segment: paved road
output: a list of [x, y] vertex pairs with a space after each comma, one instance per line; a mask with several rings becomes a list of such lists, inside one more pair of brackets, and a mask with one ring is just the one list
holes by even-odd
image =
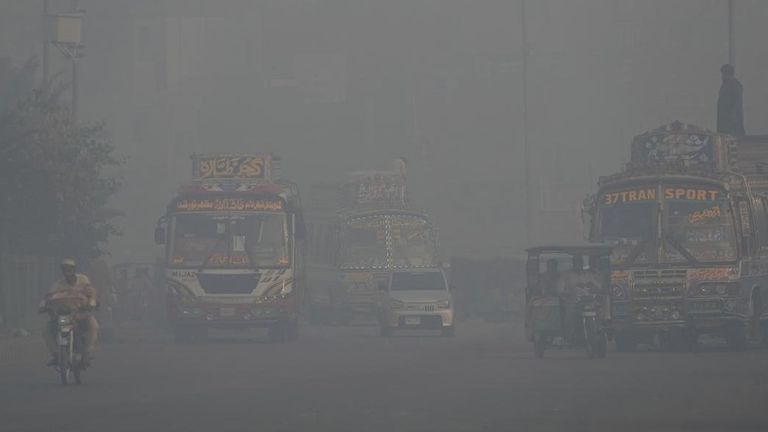
[[158, 334], [146, 339], [102, 346], [96, 364], [81, 387], [58, 386], [55, 374], [38, 363], [26, 365], [18, 359], [0, 365], [0, 431], [356, 431], [752, 431], [768, 431], [768, 352], [759, 350], [735, 354], [715, 347], [696, 354], [647, 352], [632, 354], [610, 353], [606, 361], [587, 360], [580, 351], [551, 352], [543, 361], [535, 361], [515, 326], [467, 322], [454, 340], [420, 334], [381, 339], [373, 327], [308, 328], [298, 344], [271, 345], [263, 339], [241, 339], [226, 335], [203, 344], [174, 345]]

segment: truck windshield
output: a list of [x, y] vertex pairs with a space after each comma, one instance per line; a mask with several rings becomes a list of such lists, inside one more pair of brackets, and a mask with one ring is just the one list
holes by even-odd
[[341, 267], [346, 268], [382, 268], [387, 267], [386, 222], [383, 216], [371, 216], [351, 219], [344, 225], [341, 236], [342, 246], [342, 254]]
[[678, 187], [665, 188], [664, 229], [665, 246], [663, 259], [667, 262], [689, 261], [693, 259], [700, 262], [713, 262], [734, 261], [737, 257], [734, 221], [730, 205], [722, 191], [708, 188]]
[[426, 218], [414, 215], [375, 215], [349, 219], [344, 226], [342, 232], [342, 268], [401, 268], [430, 267], [436, 265], [436, 243], [431, 225]]
[[392, 241], [392, 253], [393, 263], [395, 267], [409, 268], [414, 267], [428, 267], [436, 265], [435, 249], [436, 245], [433, 235], [433, 231], [430, 225], [426, 219], [415, 216], [392, 216], [390, 219], [390, 226]]
[[217, 214], [198, 214], [176, 214], [172, 220], [172, 241], [169, 256], [172, 265], [182, 267], [194, 267], [207, 268], [214, 267], [239, 268], [284, 267], [290, 264], [290, 248], [288, 240], [287, 215], [280, 213], [256, 213], [223, 215]]

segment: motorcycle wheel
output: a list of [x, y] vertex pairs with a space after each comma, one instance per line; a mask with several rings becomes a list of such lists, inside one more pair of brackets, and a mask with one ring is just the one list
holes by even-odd
[[598, 335], [596, 334], [595, 323], [593, 318], [585, 318], [584, 323], [584, 333], [585, 346], [586, 354], [589, 359], [594, 359], [598, 354], [598, 346], [599, 342], [598, 339]]
[[607, 339], [604, 333], [598, 338], [598, 344], [596, 353], [598, 358], [605, 358], [607, 353]]
[[82, 384], [81, 377], [81, 368], [78, 366], [73, 367], [73, 371], [74, 383], [78, 385]]
[[60, 376], [60, 380], [62, 385], [68, 385], [72, 365], [70, 353], [68, 346], [59, 346], [59, 350], [58, 354], [59, 364], [58, 369]]

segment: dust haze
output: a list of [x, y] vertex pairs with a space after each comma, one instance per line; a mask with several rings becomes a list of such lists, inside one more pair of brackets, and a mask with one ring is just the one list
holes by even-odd
[[[192, 179], [191, 155], [209, 153], [275, 154], [281, 158], [281, 177], [297, 182], [310, 226], [317, 185], [342, 183], [350, 171], [394, 169], [396, 159], [406, 159], [409, 205], [428, 215], [439, 234], [439, 255], [456, 270], [454, 297], [472, 301], [472, 310], [459, 311], [456, 338], [400, 335], [380, 340], [376, 320], [306, 324], [296, 344], [251, 344], [229, 334], [202, 344], [174, 345], [162, 318], [147, 327], [133, 317], [116, 344], [103, 343], [82, 391], [67, 396], [44, 366], [42, 348], [12, 348], [19, 354], [0, 355], [0, 395], [18, 413], [1, 430], [49, 430], [58, 417], [68, 419], [60, 430], [248, 430], [262, 423], [267, 430], [585, 430], [676, 430], [683, 425], [701, 430], [759, 430], [767, 426], [765, 350], [754, 346], [749, 353], [731, 353], [719, 339], [697, 354], [675, 352], [609, 353], [604, 363], [587, 363], [580, 351], [561, 350], [537, 363], [523, 334], [526, 246], [582, 243], [588, 233], [583, 222], [584, 199], [597, 191], [598, 178], [621, 171], [629, 160], [632, 137], [676, 120], [714, 130], [721, 65], [729, 62], [728, 2], [721, 0], [221, 0], [81, 0], [83, 56], [79, 61], [79, 120], [103, 122], [117, 153], [127, 161], [115, 169], [123, 184], [107, 207], [122, 214], [115, 221], [121, 232], [104, 245], [108, 265], [162, 260], [166, 252], [153, 241], [153, 232], [179, 187]], [[735, 0], [735, 74], [744, 87], [744, 121], [748, 135], [768, 134], [768, 26], [768, 1]], [[42, 58], [43, 0], [0, 0], [0, 60], [16, 65]], [[59, 49], [49, 48], [49, 74], [64, 85], [63, 100], [70, 101], [71, 66]], [[95, 406], [94, 420], [81, 422], [57, 405], [63, 397], [71, 410]], [[49, 0], [50, 13], [67, 13], [74, 4], [71, 0]], [[489, 285], [486, 297], [466, 294], [474, 283]], [[325, 286], [315, 276], [310, 270], [308, 287]]]

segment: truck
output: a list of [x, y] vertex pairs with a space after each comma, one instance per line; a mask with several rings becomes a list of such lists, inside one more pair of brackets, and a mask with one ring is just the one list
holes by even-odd
[[613, 245], [612, 264], [613, 327], [617, 350], [633, 351], [640, 342], [656, 342], [663, 349], [694, 349], [702, 334], [721, 334], [731, 349], [742, 350], [752, 340], [764, 339], [768, 332], [768, 316], [765, 305], [768, 300], [768, 169], [768, 141], [763, 137], [744, 137], [739, 139], [678, 121], [637, 136], [632, 140], [630, 161], [621, 172], [599, 178], [596, 194], [590, 197], [585, 207], [590, 217], [589, 240]]
[[345, 181], [332, 187], [325, 185], [319, 188], [327, 191], [333, 189], [337, 202], [332, 217], [328, 211], [313, 211], [310, 222], [313, 254], [312, 264], [318, 277], [312, 276], [313, 284], [312, 295], [314, 299], [325, 299], [331, 320], [345, 326], [358, 317], [377, 317], [379, 310], [379, 294], [377, 287], [388, 279], [390, 273], [395, 270], [427, 268], [440, 266], [437, 250], [437, 233], [429, 216], [424, 212], [412, 208], [407, 195], [405, 161], [399, 159], [394, 170], [367, 170], [348, 173]]
[[299, 330], [299, 316], [305, 296], [304, 246], [304, 227], [302, 209], [298, 187], [291, 182], [279, 178], [279, 158], [271, 154], [206, 154], [192, 156], [193, 168], [192, 180], [181, 187], [168, 205], [155, 230], [155, 242], [165, 246], [164, 265], [168, 317], [178, 342], [205, 338], [210, 328], [240, 329], [268, 328], [270, 341], [279, 342], [297, 339]]

